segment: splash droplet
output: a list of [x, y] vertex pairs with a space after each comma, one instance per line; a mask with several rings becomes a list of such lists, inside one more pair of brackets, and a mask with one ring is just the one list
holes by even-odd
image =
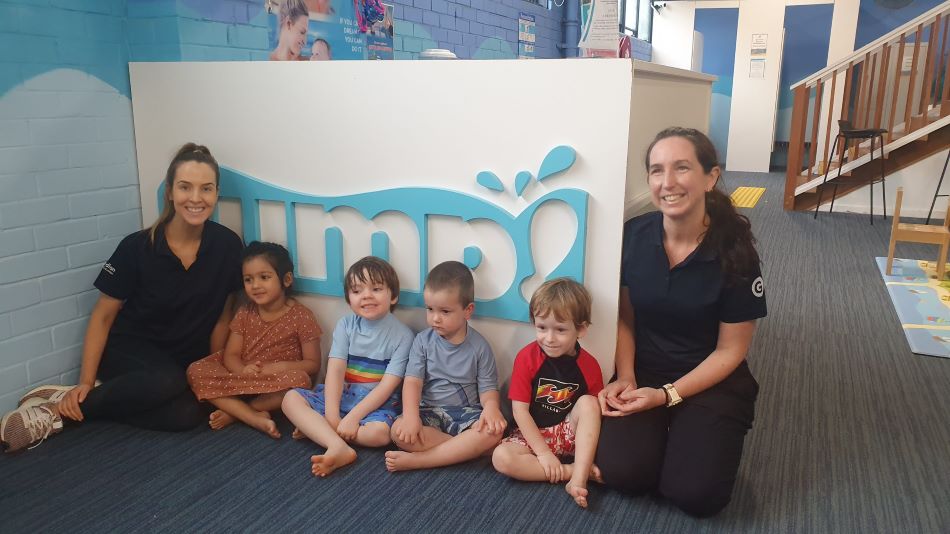
[[527, 171], [521, 171], [516, 175], [515, 184], [515, 190], [517, 195], [521, 196], [523, 192], [532, 179], [531, 173]]
[[476, 180], [478, 184], [490, 190], [501, 192], [504, 192], [504, 187], [499, 178], [495, 174], [490, 171], [482, 171], [477, 174]]
[[568, 169], [574, 164], [576, 157], [576, 152], [572, 147], [561, 145], [552, 149], [545, 157], [538, 172], [538, 182], [544, 180], [552, 175]]

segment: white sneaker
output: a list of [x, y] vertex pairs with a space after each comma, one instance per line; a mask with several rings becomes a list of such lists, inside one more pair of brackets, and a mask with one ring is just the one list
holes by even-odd
[[[75, 386], [55, 385], [43, 385], [33, 389], [20, 398], [18, 402], [18, 407], [23, 406], [29, 399], [41, 399], [45, 402], [58, 403]], [[36, 404], [35, 402], [30, 404]]]
[[51, 435], [60, 432], [63, 427], [62, 419], [56, 414], [51, 403], [23, 406], [5, 415], [0, 422], [0, 441], [6, 445], [8, 452], [14, 452], [27, 448], [35, 447]]

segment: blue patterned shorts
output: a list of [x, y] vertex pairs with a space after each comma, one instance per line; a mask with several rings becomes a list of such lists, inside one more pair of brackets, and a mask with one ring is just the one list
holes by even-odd
[[419, 411], [420, 417], [423, 425], [438, 428], [443, 432], [453, 436], [457, 435], [466, 430], [476, 423], [480, 417], [482, 410], [481, 406], [447, 406], [443, 407], [437, 406], [420, 406]]
[[[358, 384], [344, 384], [340, 402], [340, 416], [344, 417], [361, 401], [367, 396], [372, 389]], [[372, 411], [360, 421], [361, 425], [372, 422], [384, 422], [391, 427], [396, 417], [398, 408], [397, 404], [390, 399], [376, 410]], [[299, 388], [293, 389], [306, 399], [312, 409], [325, 416], [325, 402], [324, 385], [319, 383], [314, 390]]]

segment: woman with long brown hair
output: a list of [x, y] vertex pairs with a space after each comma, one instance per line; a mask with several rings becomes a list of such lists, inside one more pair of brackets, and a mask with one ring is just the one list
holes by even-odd
[[729, 198], [716, 188], [721, 172], [711, 140], [696, 129], [670, 128], [659, 133], [649, 147], [645, 161], [652, 200], [658, 211], [630, 219], [624, 227], [615, 379], [598, 395], [604, 417], [596, 460], [606, 484], [630, 493], [656, 492], [693, 516], [715, 515], [729, 503], [740, 460], [745, 436], [752, 423], [758, 386], [745, 361], [757, 320], [767, 314], [760, 264], [748, 218], [737, 213]]
[[187, 384], [185, 369], [192, 362], [225, 346], [234, 293], [242, 287], [240, 255], [244, 244], [232, 230], [210, 220], [218, 199], [219, 167], [207, 147], [189, 143], [180, 148], [168, 166], [164, 183], [164, 204], [161, 216], [151, 227], [124, 237], [93, 283], [101, 292], [88, 321], [78, 386], [40, 386], [21, 398], [19, 408], [5, 416], [0, 423], [0, 439], [10, 451], [22, 449], [62, 430], [64, 420], [109, 419], [140, 427], [169, 431], [187, 430], [207, 421], [207, 410], [199, 404]]

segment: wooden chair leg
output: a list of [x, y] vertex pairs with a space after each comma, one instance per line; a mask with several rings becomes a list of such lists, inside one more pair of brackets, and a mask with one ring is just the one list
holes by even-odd
[[892, 267], [894, 258], [896, 243], [893, 232], [890, 240], [887, 257], [885, 273], [890, 276], [892, 273]]
[[948, 244], [946, 241], [940, 246], [939, 255], [937, 261], [937, 280], [943, 280], [945, 273], [945, 269], [947, 257], [947, 252]]

